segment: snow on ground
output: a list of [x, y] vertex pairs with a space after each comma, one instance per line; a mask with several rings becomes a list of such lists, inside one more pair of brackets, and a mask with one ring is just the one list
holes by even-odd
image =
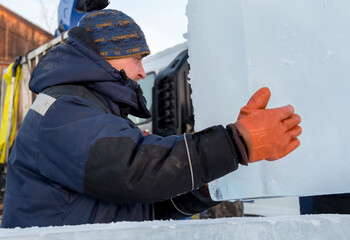
[[310, 215], [306, 216], [296, 216], [248, 218], [227, 218], [221, 219], [199, 220], [167, 221], [139, 222], [125, 222], [106, 224], [99, 224], [57, 227], [47, 227], [41, 228], [35, 227], [22, 229], [18, 228], [14, 229], [0, 229], [0, 239], [9, 239], [13, 240], [22, 239], [26, 240], [65, 239], [73, 240], [78, 239], [90, 240], [101, 239], [105, 240], [114, 239], [150, 239], [154, 240], [161, 239], [237, 239], [241, 240], [260, 239], [258, 240], [271, 239], [295, 240], [302, 239], [335, 239], [339, 240], [344, 239], [350, 239], [350, 215]]

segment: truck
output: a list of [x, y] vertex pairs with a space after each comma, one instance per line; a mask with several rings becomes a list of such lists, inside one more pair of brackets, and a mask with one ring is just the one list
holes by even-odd
[[[148, 56], [143, 60], [143, 64], [146, 74], [146, 78], [139, 81], [145, 97], [147, 101], [147, 107], [153, 115], [147, 119], [143, 119], [132, 116], [129, 118], [146, 134], [156, 134], [162, 136], [176, 135], [194, 132], [194, 111], [191, 98], [191, 88], [189, 76], [190, 66], [188, 62], [188, 44], [184, 42], [152, 55]], [[43, 55], [55, 46], [64, 42], [68, 36], [67, 31], [78, 23], [77, 16], [82, 16], [83, 11], [81, 1], [77, 0], [71, 1], [61, 1], [59, 8], [59, 26], [56, 32], [57, 37], [45, 44], [31, 51], [25, 56], [21, 56], [17, 60], [22, 70], [22, 77], [19, 92], [20, 98], [18, 110], [22, 113], [18, 118], [18, 128], [23, 120], [26, 112], [28, 111], [36, 96], [28, 88], [31, 73], [40, 60]], [[218, 216], [263, 216], [288, 215], [298, 215], [299, 211], [298, 198], [294, 197], [288, 198], [260, 199], [254, 199], [232, 202], [225, 202], [226, 206], [218, 207], [216, 211], [225, 211], [229, 208], [228, 205], [234, 205], [236, 210]], [[8, 153], [1, 169], [1, 175], [0, 182], [3, 195], [5, 183], [6, 167]], [[11, 90], [5, 81], [2, 81], [2, 91]], [[60, 15], [60, 11], [70, 12], [71, 18], [67, 19], [67, 15]], [[196, 217], [208, 218], [205, 213]], [[4, 100], [3, 97], [0, 102], [3, 110]], [[7, 144], [7, 153], [10, 149], [10, 144]], [[9, 122], [13, 121], [9, 116]], [[3, 111], [0, 112], [2, 117]]]

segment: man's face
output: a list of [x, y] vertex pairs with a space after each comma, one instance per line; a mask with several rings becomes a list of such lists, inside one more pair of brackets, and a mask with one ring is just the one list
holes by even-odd
[[117, 59], [107, 59], [108, 62], [116, 69], [120, 71], [120, 70], [124, 69], [125, 72], [129, 78], [137, 82], [141, 79], [143, 79], [147, 76], [143, 68], [142, 61], [143, 56], [141, 55], [136, 55], [136, 56]]

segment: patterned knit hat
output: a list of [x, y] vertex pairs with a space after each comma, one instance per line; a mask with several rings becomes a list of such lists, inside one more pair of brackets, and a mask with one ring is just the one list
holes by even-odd
[[100, 55], [106, 59], [129, 57], [141, 54], [142, 55], [149, 55], [150, 51], [145, 38], [144, 34], [141, 29], [132, 18], [120, 11], [114, 10], [97, 10], [88, 13], [82, 17], [78, 24], [78, 25], [86, 30], [91, 35], [100, 51]]

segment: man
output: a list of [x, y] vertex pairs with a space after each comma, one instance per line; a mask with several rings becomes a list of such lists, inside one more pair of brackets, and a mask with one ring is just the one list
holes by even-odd
[[264, 159], [273, 160], [283, 157], [299, 146], [297, 137], [301, 134], [300, 119], [291, 106], [274, 109], [265, 109], [270, 96], [268, 88], [260, 89], [242, 110], [237, 122], [226, 127], [215, 126], [196, 133], [163, 138], [152, 134], [146, 136], [126, 117], [130, 114], [146, 118], [150, 116], [137, 81], [146, 77], [142, 65], [142, 58], [150, 53], [142, 31], [132, 18], [117, 10], [96, 10], [84, 15], [77, 27], [70, 30], [67, 44], [56, 47], [44, 56], [32, 74], [30, 89], [39, 94], [21, 126], [9, 160], [4, 211], [1, 227], [18, 227], [83, 224], [88, 223], [107, 223], [115, 221], [137, 221], [161, 219], [180, 219], [202, 211], [217, 204], [209, 198], [207, 183], [237, 169], [239, 163], [243, 165]]

